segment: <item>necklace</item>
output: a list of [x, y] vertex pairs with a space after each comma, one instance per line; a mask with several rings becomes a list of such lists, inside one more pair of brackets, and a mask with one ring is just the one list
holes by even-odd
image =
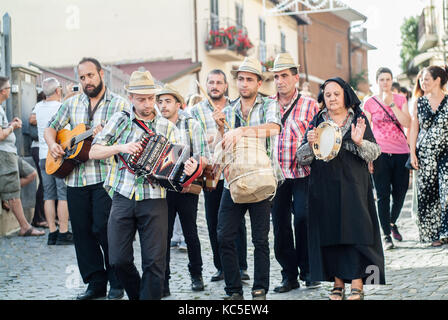
[[335, 120], [330, 116], [330, 119], [337, 124], [340, 128], [345, 126], [348, 120], [350, 114], [348, 111], [347, 114], [345, 118], [342, 122], [342, 124], [339, 124], [339, 122]]

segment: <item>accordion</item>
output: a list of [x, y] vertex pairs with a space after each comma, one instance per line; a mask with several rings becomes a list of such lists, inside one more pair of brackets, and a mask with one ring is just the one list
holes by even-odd
[[192, 176], [187, 176], [184, 172], [184, 164], [190, 157], [190, 147], [182, 145], [170, 143], [167, 138], [159, 134], [151, 134], [145, 133], [140, 140], [142, 148], [142, 151], [134, 154], [129, 157], [127, 163], [128, 167], [132, 170], [137, 177], [144, 177], [152, 184], [156, 184], [168, 190], [179, 192], [185, 187], [192, 183], [196, 176], [201, 171], [197, 170]]

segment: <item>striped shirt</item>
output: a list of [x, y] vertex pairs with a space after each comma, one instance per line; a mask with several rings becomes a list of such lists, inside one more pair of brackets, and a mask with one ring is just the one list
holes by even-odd
[[[105, 123], [117, 112], [124, 110], [129, 110], [129, 102], [123, 98], [106, 88], [104, 96], [97, 106], [95, 112], [91, 115], [89, 98], [84, 94], [76, 95], [66, 100], [49, 122], [48, 127], [52, 128], [57, 131], [62, 130], [67, 124], [72, 129], [82, 123], [87, 125], [92, 128]], [[105, 181], [110, 168], [110, 159], [105, 160], [89, 160], [75, 167], [74, 169], [65, 179], [67, 186], [74, 187], [82, 187], [97, 184]]]
[[179, 117], [176, 123], [176, 127], [179, 129], [180, 133], [181, 144], [189, 146], [191, 155], [195, 157], [201, 156], [210, 159], [210, 155], [208, 145], [206, 141], [205, 133], [199, 121], [196, 120], [185, 112], [179, 112]]
[[[240, 97], [231, 104], [222, 110], [231, 129], [237, 128], [238, 121], [241, 127], [252, 127], [270, 123], [274, 123], [282, 127], [279, 108], [277, 103], [275, 101], [268, 98], [264, 98], [258, 93], [254, 105], [249, 112], [247, 119], [244, 119], [241, 110], [241, 102]], [[278, 180], [282, 180], [283, 178], [276, 158], [272, 148], [277, 137], [276, 136], [267, 137], [265, 145], [267, 152], [271, 159], [275, 174]], [[227, 180], [223, 187], [228, 188]], [[224, 131], [229, 131], [226, 127]]]
[[[146, 179], [137, 177], [127, 169], [123, 168], [123, 164], [119, 159], [119, 162], [113, 161], [111, 168], [104, 183], [105, 188], [111, 196], [114, 191], [132, 200], [135, 195], [135, 200], [139, 201], [147, 199], [160, 199], [166, 197], [166, 190], [155, 184], [153, 188]], [[145, 131], [132, 121], [136, 115], [132, 112], [129, 116], [121, 112], [115, 114], [110, 120], [105, 127], [94, 139], [93, 144], [98, 144], [106, 146], [110, 146], [116, 144], [124, 144], [140, 141]], [[158, 115], [154, 119], [149, 121], [144, 121], [145, 125], [151, 130], [156, 133], [165, 136], [172, 143], [180, 143], [180, 133], [176, 126], [168, 120]], [[121, 154], [126, 161], [130, 155], [128, 154]]]
[[[275, 148], [281, 169], [286, 179], [304, 178], [310, 174], [310, 166], [300, 166], [297, 161], [296, 152], [302, 141], [308, 125], [319, 111], [318, 103], [312, 98], [301, 96], [299, 97], [299, 92], [296, 90], [292, 99], [288, 105], [279, 107], [282, 116], [282, 118], [289, 109], [293, 108], [288, 117], [284, 123], [284, 127], [275, 143]], [[279, 95], [273, 97], [279, 106]]]

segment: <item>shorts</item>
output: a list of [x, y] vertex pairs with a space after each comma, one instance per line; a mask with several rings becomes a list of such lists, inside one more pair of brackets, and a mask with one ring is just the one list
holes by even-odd
[[67, 187], [65, 183], [64, 179], [58, 178], [52, 175], [47, 175], [45, 167], [46, 159], [41, 159], [39, 163], [40, 168], [41, 172], [43, 189], [44, 193], [43, 201], [50, 200], [54, 200], [67, 201]]
[[0, 151], [0, 161], [2, 169], [0, 171], [0, 198], [3, 200], [20, 199], [20, 178], [23, 178], [33, 173], [35, 170], [32, 166], [21, 157], [14, 153], [2, 151]]

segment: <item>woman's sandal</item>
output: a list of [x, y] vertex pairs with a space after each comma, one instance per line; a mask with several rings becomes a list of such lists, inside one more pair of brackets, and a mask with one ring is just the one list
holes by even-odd
[[445, 244], [448, 244], [448, 238], [442, 238], [442, 239], [434, 241], [433, 243], [432, 241], [431, 247], [439, 247]]
[[[331, 293], [329, 297], [329, 300], [344, 300], [345, 298], [345, 289], [341, 287], [336, 287], [331, 290]], [[338, 297], [336, 298], [331, 298], [333, 297]]]
[[364, 291], [361, 289], [356, 288], [352, 288], [351, 290], [351, 294], [348, 300], [364, 300]]

